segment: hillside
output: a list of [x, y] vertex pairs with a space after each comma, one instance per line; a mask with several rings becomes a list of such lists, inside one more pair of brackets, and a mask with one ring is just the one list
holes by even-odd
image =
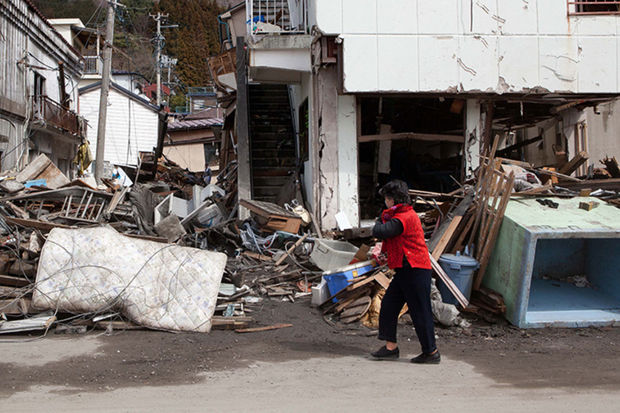
[[[114, 43], [117, 50], [114, 54], [113, 69], [139, 72], [151, 80], [155, 79], [154, 47], [152, 41], [155, 35], [155, 22], [148, 14], [159, 11], [169, 14], [167, 24], [178, 24], [178, 28], [163, 30], [166, 41], [164, 53], [179, 60], [171, 78], [172, 83], [177, 83], [180, 88], [205, 85], [210, 81], [206, 64], [206, 57], [220, 52], [218, 33], [217, 15], [229, 5], [239, 3], [234, 0], [119, 0], [127, 7], [118, 9], [116, 14]], [[66, 18], [75, 17], [80, 18], [87, 27], [105, 29], [105, 1], [99, 0], [31, 0], [47, 18]]]

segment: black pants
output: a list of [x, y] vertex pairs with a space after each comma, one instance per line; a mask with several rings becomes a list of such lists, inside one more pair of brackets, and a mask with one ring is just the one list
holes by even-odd
[[424, 353], [432, 353], [436, 348], [433, 317], [430, 298], [431, 270], [416, 268], [399, 268], [388, 288], [382, 301], [379, 319], [379, 339], [396, 343], [398, 316], [405, 303], [407, 303], [414, 327]]

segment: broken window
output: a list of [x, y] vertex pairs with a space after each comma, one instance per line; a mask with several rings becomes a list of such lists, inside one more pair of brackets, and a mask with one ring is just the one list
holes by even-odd
[[568, 0], [569, 14], [616, 14], [620, 13], [620, 1], [600, 0], [574, 0], [576, 1]]

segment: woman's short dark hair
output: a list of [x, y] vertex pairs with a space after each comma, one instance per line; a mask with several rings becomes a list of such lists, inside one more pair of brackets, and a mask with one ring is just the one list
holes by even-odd
[[398, 180], [392, 180], [385, 185], [380, 189], [379, 194], [384, 197], [392, 198], [395, 204], [411, 204], [411, 200], [408, 191], [408, 185], [404, 181]]

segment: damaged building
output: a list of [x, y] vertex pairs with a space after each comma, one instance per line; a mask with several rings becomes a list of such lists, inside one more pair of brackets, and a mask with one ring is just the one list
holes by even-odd
[[46, 154], [64, 173], [69, 174], [72, 160], [82, 139], [86, 133], [86, 122], [77, 114], [78, 96], [78, 84], [83, 72], [82, 58], [79, 52], [61, 36], [41, 13], [27, 0], [10, 0], [0, 3], [0, 157], [2, 170], [21, 169], [40, 154]]
[[324, 230], [336, 227], [336, 215], [341, 212], [354, 228], [376, 216], [381, 206], [376, 189], [391, 178], [406, 180], [413, 189], [450, 193], [472, 174], [495, 135], [501, 136], [497, 155], [559, 170], [580, 153], [584, 159], [570, 174], [585, 175], [594, 173], [600, 159], [620, 153], [615, 122], [610, 116], [617, 106], [614, 100], [620, 87], [616, 52], [618, 13], [618, 2], [570, 2], [559, 0], [521, 2], [505, 1], [399, 1], [304, 0], [300, 1], [246, 1], [220, 15], [223, 53], [210, 59], [210, 67], [222, 100], [229, 103], [228, 116], [234, 116], [236, 128], [227, 120], [233, 144], [238, 146], [240, 197], [275, 201], [287, 181], [301, 182], [305, 200]]

